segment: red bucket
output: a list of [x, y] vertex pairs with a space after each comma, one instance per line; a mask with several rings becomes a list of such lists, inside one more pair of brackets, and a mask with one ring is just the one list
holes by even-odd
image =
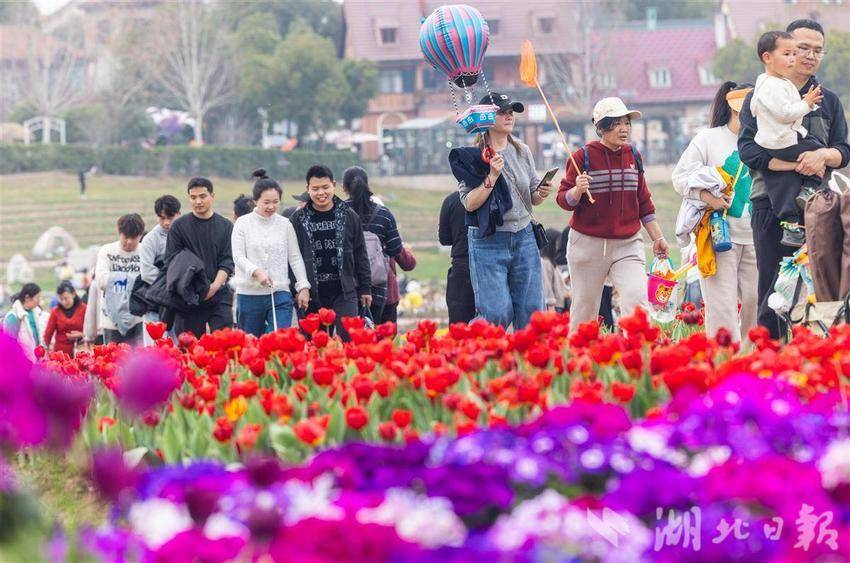
[[677, 281], [667, 279], [661, 275], [666, 271], [673, 271], [672, 261], [668, 258], [666, 263], [662, 261], [663, 267], [659, 268], [657, 259], [653, 260], [650, 266], [650, 271], [647, 275], [647, 294], [649, 303], [654, 306], [663, 308], [668, 304], [678, 283]]

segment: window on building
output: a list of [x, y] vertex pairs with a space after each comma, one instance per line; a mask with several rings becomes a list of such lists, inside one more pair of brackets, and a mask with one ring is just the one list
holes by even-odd
[[384, 27], [380, 29], [380, 39], [382, 45], [391, 45], [396, 43], [397, 39], [397, 29], [392, 27]]
[[596, 76], [596, 86], [601, 90], [611, 90], [616, 88], [616, 78], [614, 74], [609, 71], [597, 73]]
[[446, 84], [447, 80], [445, 76], [429, 66], [423, 69], [422, 77], [423, 89], [426, 91], [440, 91], [447, 87]]
[[378, 88], [380, 93], [409, 93], [414, 91], [415, 81], [415, 75], [413, 70], [388, 69], [379, 71], [379, 81]]
[[487, 21], [488, 25], [489, 31], [491, 35], [497, 35], [500, 30], [500, 19], [490, 19]]
[[715, 85], [719, 83], [719, 81], [713, 74], [711, 67], [707, 66], [699, 65], [698, 69], [700, 84], [704, 86]]
[[672, 79], [670, 70], [667, 68], [658, 68], [650, 71], [649, 76], [649, 80], [651, 88], [669, 88], [672, 84]]
[[97, 39], [99, 43], [104, 44], [108, 43], [110, 39], [111, 33], [111, 21], [107, 19], [102, 19], [97, 22]]
[[549, 34], [553, 32], [554, 26], [555, 18], [550, 16], [538, 18], [538, 28], [540, 32], [544, 34]]

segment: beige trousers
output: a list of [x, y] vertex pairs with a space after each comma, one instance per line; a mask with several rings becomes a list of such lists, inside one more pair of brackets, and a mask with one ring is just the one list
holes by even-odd
[[[756, 324], [758, 299], [757, 294], [758, 273], [756, 263], [755, 245], [742, 245], [734, 242], [732, 249], [725, 252], [715, 253], [716, 269], [715, 275], [700, 279], [705, 307], [705, 319], [706, 331], [709, 336], [715, 336], [718, 329], [724, 327], [730, 331], [735, 342], [740, 342]], [[739, 300], [741, 304], [740, 316], [738, 312]]]
[[597, 319], [604, 283], [607, 277], [619, 295], [620, 315], [630, 314], [637, 305], [648, 309], [645, 263], [643, 242], [640, 232], [628, 239], [608, 239], [584, 235], [571, 228], [569, 235], [567, 255], [571, 278], [571, 293], [572, 300], [570, 312], [571, 329], [575, 329], [578, 325]]

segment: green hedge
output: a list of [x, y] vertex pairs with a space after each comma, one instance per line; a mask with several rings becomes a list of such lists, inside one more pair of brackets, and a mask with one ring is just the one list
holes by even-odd
[[359, 162], [358, 154], [347, 151], [305, 151], [297, 150], [284, 153], [274, 150], [255, 148], [209, 146], [197, 148], [183, 146], [157, 147], [150, 149], [116, 146], [96, 148], [78, 145], [0, 145], [0, 174], [57, 170], [76, 171], [95, 164], [103, 173], [119, 175], [165, 175], [188, 176], [198, 175], [239, 178], [248, 178], [252, 170], [261, 167], [266, 169], [271, 176], [283, 179], [293, 179], [302, 178], [307, 169], [313, 164], [322, 163], [340, 171]]

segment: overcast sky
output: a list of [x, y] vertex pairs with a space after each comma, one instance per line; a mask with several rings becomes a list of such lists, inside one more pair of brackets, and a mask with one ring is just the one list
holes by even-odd
[[57, 10], [70, 1], [71, 0], [33, 0], [33, 2], [43, 14], [49, 14]]

